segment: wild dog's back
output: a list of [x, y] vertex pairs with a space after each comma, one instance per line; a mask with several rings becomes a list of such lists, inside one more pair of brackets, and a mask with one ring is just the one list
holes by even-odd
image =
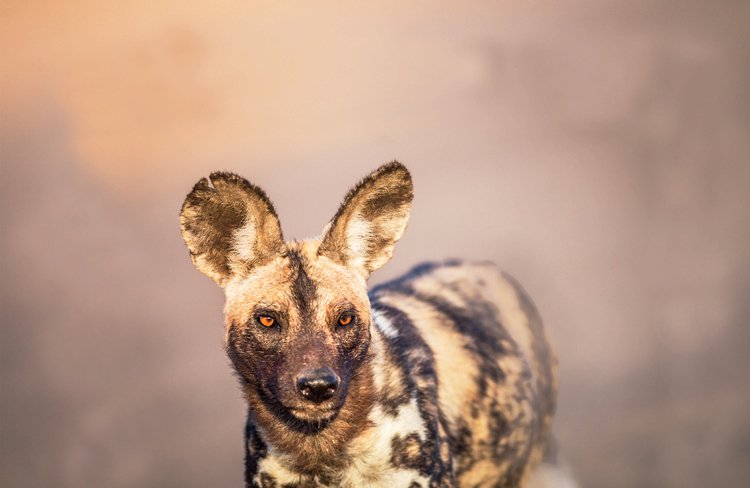
[[556, 360], [546, 338], [539, 315], [525, 292], [515, 280], [489, 263], [476, 264], [449, 263], [421, 265], [403, 277], [375, 288], [370, 293], [375, 323], [391, 349], [408, 351], [415, 336], [408, 330], [413, 327], [432, 352], [435, 371], [439, 410], [450, 446], [453, 467], [459, 486], [516, 486], [525, 481], [534, 465], [541, 459], [555, 407], [556, 383]]

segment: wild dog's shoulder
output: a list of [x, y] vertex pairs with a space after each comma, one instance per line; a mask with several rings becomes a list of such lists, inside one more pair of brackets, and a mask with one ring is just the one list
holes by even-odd
[[[438, 407], [445, 420], [452, 446], [455, 474], [469, 485], [479, 484], [489, 469], [505, 472], [505, 484], [511, 487], [520, 481], [530, 460], [535, 460], [554, 405], [554, 378], [551, 369], [552, 357], [535, 307], [519, 283], [493, 263], [449, 262], [421, 264], [403, 276], [373, 289], [371, 293], [374, 323], [385, 339], [389, 351], [412, 351], [416, 344], [425, 344], [418, 348], [431, 358], [438, 391]], [[383, 368], [393, 374], [401, 363], [416, 355], [396, 354], [395, 366]], [[409, 364], [406, 371], [420, 371]], [[398, 398], [394, 395], [383, 395], [384, 399]]]
[[454, 259], [435, 262], [425, 262], [417, 265], [402, 276], [376, 286], [369, 293], [371, 303], [378, 304], [384, 296], [395, 293], [413, 295], [424, 298], [431, 296], [449, 296], [457, 293], [466, 303], [476, 300], [497, 300], [497, 294], [514, 295], [519, 302], [524, 302], [524, 307], [534, 308], [529, 296], [516, 279], [493, 262], [489, 261], [470, 262]]

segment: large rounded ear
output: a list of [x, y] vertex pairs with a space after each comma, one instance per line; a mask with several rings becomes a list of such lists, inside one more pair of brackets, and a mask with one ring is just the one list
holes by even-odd
[[243, 276], [253, 267], [268, 261], [283, 250], [284, 243], [279, 221], [272, 204], [263, 191], [238, 175], [222, 172], [215, 172], [210, 175], [210, 179], [202, 178], [187, 196], [183, 204], [180, 216], [181, 231], [193, 262], [197, 269], [211, 278], [220, 286], [224, 287], [229, 279], [236, 275]]
[[401, 164], [395, 161], [382, 166], [366, 177], [347, 194], [339, 210], [324, 231], [324, 236], [317, 253], [354, 269], [366, 278], [372, 272], [387, 262], [392, 255], [395, 244], [401, 237], [407, 225], [410, 207], [413, 197], [412, 179], [407, 169]]

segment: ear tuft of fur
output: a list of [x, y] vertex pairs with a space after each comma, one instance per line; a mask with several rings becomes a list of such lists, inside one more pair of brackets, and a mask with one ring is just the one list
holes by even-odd
[[273, 206], [263, 190], [236, 174], [225, 172], [213, 172], [208, 179], [203, 178], [197, 182], [184, 201], [180, 215], [180, 224], [183, 238], [190, 252], [195, 267], [223, 287], [233, 275], [246, 273], [251, 267], [261, 264], [280, 251], [284, 245], [279, 221]]
[[324, 231], [324, 235], [318, 253], [357, 270], [366, 277], [390, 259], [396, 242], [401, 238], [408, 222], [409, 212], [413, 196], [413, 186], [411, 176], [407, 168], [396, 160], [383, 165], [364, 178], [348, 192], [335, 216]]

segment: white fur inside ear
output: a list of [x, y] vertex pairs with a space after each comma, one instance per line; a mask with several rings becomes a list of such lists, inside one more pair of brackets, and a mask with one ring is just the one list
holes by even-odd
[[[404, 232], [408, 218], [408, 211], [382, 215], [373, 220], [367, 220], [358, 213], [353, 215], [347, 226], [346, 233], [348, 252], [350, 257], [348, 265], [360, 269], [365, 270], [366, 274], [380, 267], [391, 258], [393, 251], [393, 244], [401, 238]], [[389, 236], [391, 243], [379, 249], [373, 249], [370, 244], [377, 239], [378, 235]]]
[[253, 252], [255, 239], [257, 238], [255, 222], [251, 218], [247, 218], [243, 226], [239, 227], [233, 232], [232, 245], [233, 250], [241, 261], [251, 262], [255, 256]]
[[358, 268], [366, 268], [369, 254], [368, 244], [372, 236], [372, 223], [362, 218], [358, 214], [353, 216], [347, 227], [346, 236], [349, 251], [351, 258], [348, 264]]

